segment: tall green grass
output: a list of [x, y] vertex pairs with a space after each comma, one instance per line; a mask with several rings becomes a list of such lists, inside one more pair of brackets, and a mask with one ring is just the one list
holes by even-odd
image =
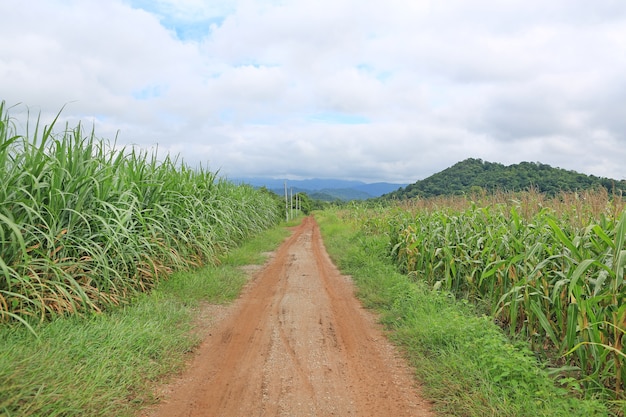
[[10, 116], [8, 109], [3, 101], [0, 105], [0, 273], [0, 322], [20, 321], [27, 326], [51, 316], [106, 309], [110, 306], [124, 304], [136, 294], [148, 290], [173, 271], [215, 262], [217, 256], [243, 239], [278, 222], [280, 217], [275, 199], [269, 194], [219, 179], [215, 173], [202, 168], [193, 169], [169, 155], [160, 161], [155, 153], [130, 147], [119, 148], [116, 143], [97, 138], [94, 131], [86, 131], [81, 123], [57, 129], [60, 113], [46, 126], [38, 117], [33, 123], [30, 117], [19, 123]]
[[582, 204], [563, 209], [562, 202], [576, 198], [562, 196], [551, 206], [548, 200], [534, 206], [528, 203], [541, 197], [531, 194], [509, 196], [509, 202], [494, 204], [478, 204], [468, 201], [465, 207], [455, 209], [451, 206], [389, 212], [384, 221], [370, 222], [370, 227], [380, 227], [391, 236], [391, 253], [404, 271], [433, 288], [449, 291], [458, 297], [478, 302], [513, 336], [529, 340], [533, 349], [552, 362], [553, 371], [562, 383], [591, 396], [601, 395], [617, 402], [624, 400], [626, 350], [623, 341], [626, 330], [626, 213], [623, 200], [590, 194], [578, 197]]
[[205, 303], [223, 304], [235, 299], [250, 276], [242, 266], [265, 263], [267, 251], [274, 250], [290, 231], [282, 225], [267, 230], [245, 241], [236, 248], [219, 257], [219, 265], [208, 265], [202, 268], [175, 272], [169, 278], [158, 283], [152, 292], [137, 296], [130, 305], [100, 314], [64, 317], [35, 325], [36, 339], [24, 326], [5, 326], [0, 329], [0, 417], [96, 416], [130, 417], [140, 415], [140, 410], [157, 402], [160, 389], [167, 379], [181, 370], [190, 352], [200, 343], [206, 332], [207, 311]]

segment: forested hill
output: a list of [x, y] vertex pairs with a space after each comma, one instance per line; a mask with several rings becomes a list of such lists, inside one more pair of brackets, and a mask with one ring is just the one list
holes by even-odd
[[498, 163], [492, 163], [479, 159], [469, 158], [425, 179], [383, 196], [390, 199], [405, 199], [415, 197], [429, 197], [441, 195], [453, 195], [466, 194], [476, 191], [484, 190], [488, 192], [497, 191], [519, 191], [526, 190], [532, 187], [541, 192], [551, 195], [564, 191], [574, 191], [602, 187], [606, 188], [609, 193], [621, 192], [626, 195], [626, 181], [609, 179], [553, 167], [545, 164], [530, 162], [525, 162], [508, 166]]

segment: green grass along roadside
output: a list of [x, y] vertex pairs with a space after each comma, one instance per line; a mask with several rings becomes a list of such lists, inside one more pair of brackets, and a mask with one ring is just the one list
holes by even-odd
[[[0, 416], [132, 416], [137, 409], [152, 403], [155, 384], [184, 365], [185, 355], [201, 341], [191, 330], [201, 302], [224, 303], [235, 298], [247, 280], [239, 266], [264, 262], [262, 253], [276, 247], [289, 233], [283, 225], [249, 241], [223, 258], [220, 266], [174, 274], [149, 295], [138, 297], [132, 305], [105, 314], [58, 319], [37, 327], [38, 340], [24, 327], [0, 328]], [[358, 294], [366, 306], [377, 310], [391, 332], [390, 336], [401, 347], [415, 367], [417, 376], [423, 383], [423, 391], [434, 403], [438, 414], [450, 416], [609, 416], [609, 412], [600, 402], [577, 400], [554, 385], [551, 379], [538, 367], [532, 354], [522, 347], [511, 345], [491, 320], [477, 315], [472, 307], [440, 293], [433, 293], [398, 273], [385, 256], [387, 242], [384, 237], [366, 235], [350, 222], [338, 217], [335, 211], [316, 212], [328, 252], [343, 272], [352, 275], [358, 288]]]
[[137, 409], [154, 402], [153, 393], [156, 383], [182, 368], [187, 353], [200, 343], [200, 338], [192, 330], [202, 302], [225, 303], [236, 298], [248, 278], [240, 266], [263, 263], [267, 257], [263, 253], [275, 249], [289, 233], [284, 224], [259, 234], [221, 258], [219, 266], [175, 273], [148, 295], [140, 295], [127, 307], [119, 308], [104, 314], [91, 314], [87, 316], [61, 318], [36, 326], [37, 338], [23, 326], [0, 327], [0, 417], [61, 416], [132, 416]]
[[380, 313], [382, 321], [390, 331], [390, 338], [397, 343], [415, 368], [416, 377], [422, 382], [424, 395], [432, 401], [439, 415], [470, 417], [514, 417], [546, 416], [555, 417], [624, 415], [611, 413], [606, 405], [596, 400], [582, 400], [569, 393], [566, 389], [556, 386], [545, 370], [540, 367], [532, 353], [521, 344], [512, 345], [490, 318], [479, 315], [474, 307], [465, 302], [461, 302], [442, 292], [434, 292], [400, 274], [387, 257], [388, 241], [384, 236], [368, 235], [337, 211], [316, 212], [328, 253], [341, 271], [352, 276], [358, 289], [358, 295], [366, 307], [374, 309]]

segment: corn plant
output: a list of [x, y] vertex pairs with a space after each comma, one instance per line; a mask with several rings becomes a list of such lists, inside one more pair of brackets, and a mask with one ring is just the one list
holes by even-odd
[[[605, 195], [590, 199], [588, 207], [579, 202], [568, 209], [561, 202], [585, 200], [559, 196], [554, 205], [544, 199], [530, 198], [523, 194], [482, 205], [468, 202], [461, 208], [431, 207], [389, 212], [387, 230], [391, 240], [391, 254], [403, 270], [437, 289], [444, 289], [456, 295], [488, 306], [490, 314], [510, 332], [511, 336], [527, 338], [535, 349], [552, 361], [562, 375], [576, 375], [589, 393], [611, 390], [616, 398], [622, 398], [626, 372], [624, 368], [626, 356], [623, 341], [626, 330], [625, 270], [626, 262], [626, 213], [619, 195], [610, 201]], [[541, 203], [530, 208], [528, 201]]]

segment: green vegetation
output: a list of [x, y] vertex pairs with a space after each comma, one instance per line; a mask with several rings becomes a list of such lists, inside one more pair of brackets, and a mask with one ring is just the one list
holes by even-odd
[[617, 194], [626, 193], [626, 180], [613, 180], [551, 167], [545, 164], [528, 162], [507, 166], [497, 163], [491, 163], [477, 159], [469, 158], [425, 179], [383, 196], [384, 199], [405, 199], [417, 197], [424, 198], [446, 195], [468, 195], [473, 193], [501, 191], [514, 192], [524, 191], [531, 188], [543, 193], [554, 196], [562, 192], [570, 192], [603, 188], [610, 194]]
[[141, 294], [128, 306], [113, 309], [105, 313], [66, 317], [35, 325], [37, 339], [24, 327], [6, 326], [0, 330], [0, 415], [8, 417], [53, 416], [134, 416], [138, 408], [153, 403], [155, 386], [166, 376], [181, 369], [187, 352], [193, 349], [201, 340], [192, 330], [203, 305], [207, 303], [223, 303], [235, 298], [246, 281], [246, 275], [240, 267], [244, 265], [263, 263], [265, 257], [260, 254], [273, 249], [289, 234], [286, 227], [277, 227], [265, 232], [219, 258], [220, 265], [174, 273], [168, 280], [160, 281], [150, 294]]
[[311, 197], [316, 200], [327, 202], [342, 202], [354, 200], [363, 200], [367, 199], [372, 198], [372, 196], [363, 191], [358, 190], [349, 188], [338, 188], [336, 189], [324, 189], [318, 190], [314, 192], [309, 192]]
[[321, 227], [327, 249], [341, 270], [352, 276], [358, 286], [358, 294], [366, 306], [377, 310], [391, 333], [391, 337], [399, 344], [415, 367], [416, 375], [423, 384], [422, 389], [433, 402], [436, 411], [448, 416], [608, 416], [607, 406], [594, 399], [581, 399], [563, 387], [556, 386], [552, 379], [523, 342], [511, 343], [491, 317], [481, 313], [481, 309], [462, 299], [457, 299], [441, 285], [438, 292], [415, 274], [407, 275], [399, 272], [390, 256], [390, 238], [394, 230], [385, 226], [389, 217], [400, 214], [385, 209], [328, 211], [316, 214]]
[[330, 201], [323, 199], [317, 198], [314, 194], [310, 195], [305, 192], [300, 192], [299, 195], [301, 199], [302, 203], [303, 213], [308, 214], [314, 211], [319, 210], [323, 210], [327, 208], [345, 205], [345, 202], [335, 199], [334, 201]]
[[[318, 215], [329, 251], [340, 268], [354, 276], [365, 304], [380, 311], [395, 340], [403, 347], [439, 411], [455, 416], [551, 416], [624, 415], [626, 368], [624, 337], [626, 330], [626, 212], [620, 195], [626, 184], [529, 163], [508, 167], [471, 159], [388, 196], [397, 199], [430, 196], [437, 198], [408, 200], [401, 206], [381, 209], [372, 201], [340, 210], [302, 195], [302, 212], [325, 207]], [[127, 148], [120, 149], [78, 126], [54, 132], [58, 117], [47, 126], [27, 120], [23, 136], [2, 102], [0, 106], [0, 373], [0, 414], [10, 416], [131, 415], [137, 406], [151, 402], [150, 384], [182, 365], [184, 355], [198, 343], [192, 324], [202, 302], [223, 302], [237, 296], [246, 278], [237, 266], [264, 261], [257, 254], [277, 244], [286, 234], [282, 227], [248, 243], [244, 250], [231, 250], [279, 222], [285, 215], [285, 202], [268, 190], [233, 184], [204, 169], [192, 169], [177, 160]], [[531, 192], [486, 194], [492, 190], [518, 190], [531, 187]], [[464, 194], [456, 198], [440, 197], [444, 194]]]
[[[473, 204], [463, 210], [403, 210], [387, 218], [393, 257], [403, 270], [433, 288], [443, 288], [457, 297], [479, 302], [485, 306], [488, 313], [508, 329], [511, 336], [530, 341], [530, 346], [555, 366], [554, 372], [564, 382], [584, 391], [586, 395], [601, 395], [622, 401], [626, 374], [624, 367], [626, 357], [622, 342], [626, 326], [625, 282], [626, 252], [626, 213], [623, 209], [623, 201], [608, 201], [605, 194], [589, 195], [583, 202], [590, 210], [571, 208], [571, 212], [556, 216], [554, 210], [543, 204], [532, 207], [517, 199], [487, 206]], [[604, 207], [604, 211], [591, 215], [592, 207]]]
[[129, 148], [118, 149], [114, 144], [96, 138], [93, 131], [86, 133], [80, 123], [71, 129], [68, 125], [59, 133], [53, 132], [59, 116], [46, 126], [26, 120], [24, 135], [19, 135], [3, 101], [0, 105], [0, 291], [0, 323], [18, 321], [27, 326], [54, 316], [97, 311], [125, 304], [139, 293], [149, 290], [172, 272], [213, 263], [218, 256], [244, 239], [277, 223], [282, 217], [276, 198], [270, 193], [216, 179], [216, 175], [204, 169], [193, 169], [169, 157], [159, 162], [156, 154]]

